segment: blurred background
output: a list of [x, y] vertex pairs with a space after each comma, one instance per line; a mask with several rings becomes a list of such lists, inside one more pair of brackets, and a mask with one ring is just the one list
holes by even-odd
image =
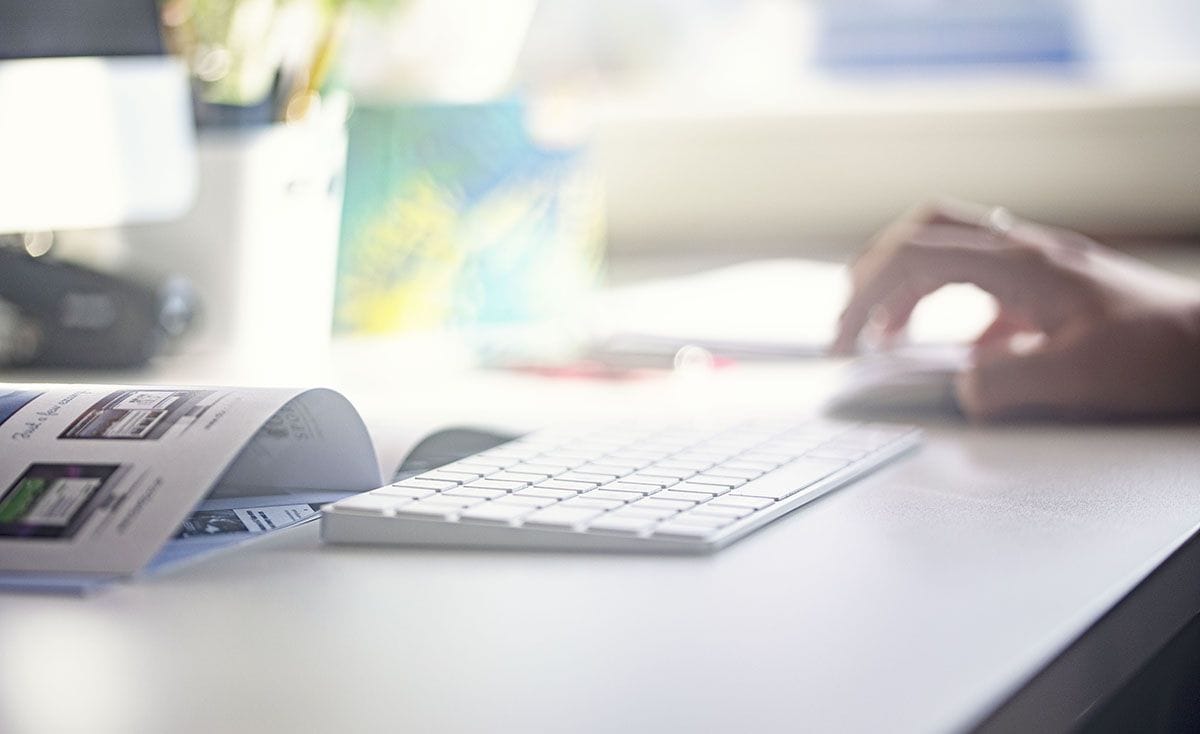
[[[880, 226], [912, 204], [940, 195], [1003, 204], [1029, 217], [1074, 227], [1116, 242], [1195, 241], [1200, 234], [1200, 5], [1191, 0], [621, 0], [96, 0], [93, 21], [72, 2], [0, 2], [0, 108], [33, 112], [0, 116], [0, 161], [23, 173], [0, 190], [0, 226], [10, 250], [138, 283], [155, 313], [155, 341], [132, 364], [172, 339], [185, 350], [321, 350], [331, 338], [568, 321], [594, 308], [595, 287], [607, 280], [695, 271], [704, 265], [783, 256], [845, 261]], [[0, 276], [0, 297], [7, 299], [8, 361], [43, 361], [51, 322]], [[153, 112], [170, 97], [127, 63], [156, 58], [180, 75], [185, 105]], [[100, 67], [64, 69], [48, 84], [46, 68], [63, 57], [100, 59]]]

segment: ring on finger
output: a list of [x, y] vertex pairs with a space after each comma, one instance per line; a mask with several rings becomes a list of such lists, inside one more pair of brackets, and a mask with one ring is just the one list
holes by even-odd
[[1004, 239], [1010, 234], [1016, 223], [1016, 219], [1006, 207], [996, 206], [989, 209], [979, 224], [991, 238]]

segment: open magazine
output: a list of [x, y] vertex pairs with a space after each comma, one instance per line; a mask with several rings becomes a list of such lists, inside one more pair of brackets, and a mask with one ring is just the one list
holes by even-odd
[[84, 591], [133, 574], [164, 568], [317, 517], [323, 504], [382, 484], [373, 444], [359, 415], [345, 398], [330, 390], [313, 390], [0, 384], [0, 588]]

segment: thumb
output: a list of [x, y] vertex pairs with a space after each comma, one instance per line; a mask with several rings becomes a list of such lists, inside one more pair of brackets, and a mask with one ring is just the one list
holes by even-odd
[[1079, 414], [1088, 407], [1084, 372], [1070, 351], [1047, 345], [1025, 353], [1016, 353], [1006, 349], [981, 350], [977, 355], [975, 364], [956, 377], [955, 392], [960, 407], [970, 419], [987, 420], [1010, 417], [1055, 415], [1060, 416]]

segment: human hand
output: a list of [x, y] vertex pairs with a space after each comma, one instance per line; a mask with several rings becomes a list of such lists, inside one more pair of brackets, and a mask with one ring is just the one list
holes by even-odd
[[996, 319], [975, 341], [972, 363], [955, 381], [959, 405], [970, 418], [984, 419], [1030, 415], [1074, 417], [1200, 414], [1200, 285], [1104, 247], [1078, 233], [1013, 218], [1006, 210], [952, 202], [939, 202], [916, 209], [882, 230], [851, 268], [852, 293], [842, 315], [832, 352], [849, 355], [868, 322], [877, 323], [886, 337], [902, 331], [919, 300], [949, 283], [972, 283], [992, 295], [999, 305]]

